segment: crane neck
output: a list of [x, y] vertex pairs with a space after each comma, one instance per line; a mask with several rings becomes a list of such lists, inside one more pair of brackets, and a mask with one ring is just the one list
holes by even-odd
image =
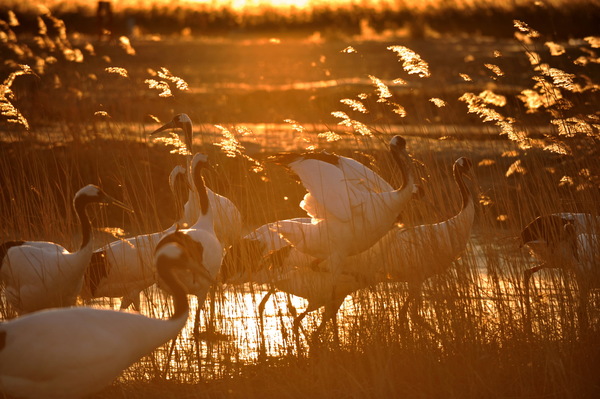
[[193, 129], [192, 124], [190, 121], [189, 123], [185, 123], [183, 126], [184, 138], [184, 142], [188, 151], [189, 154], [193, 154]]
[[398, 165], [402, 176], [402, 182], [399, 189], [396, 191], [401, 191], [407, 189], [413, 190], [411, 189], [414, 184], [414, 177], [410, 169], [408, 160], [408, 156], [404, 150], [401, 151], [397, 150], [392, 150], [391, 152], [393, 158]]
[[90, 203], [89, 198], [85, 197], [77, 197], [74, 202], [74, 206], [75, 210], [80, 222], [82, 238], [80, 249], [81, 250], [85, 248], [91, 244], [92, 238], [92, 228], [91, 223], [87, 214], [87, 207]]
[[454, 179], [459, 188], [461, 196], [462, 202], [461, 210], [467, 208], [472, 201], [472, 197], [470, 191], [465, 183], [464, 178], [464, 173], [460, 170], [456, 164], [453, 169], [453, 173]]
[[179, 178], [174, 181], [172, 188], [175, 201], [176, 223], [180, 223], [183, 219], [185, 214], [185, 209], [184, 209], [188, 188], [184, 180]]
[[199, 166], [196, 166], [193, 171], [193, 181], [200, 207], [201, 216], [208, 217], [212, 217], [210, 206], [209, 198], [207, 193], [207, 189], [202, 175], [202, 171], [203, 167]]

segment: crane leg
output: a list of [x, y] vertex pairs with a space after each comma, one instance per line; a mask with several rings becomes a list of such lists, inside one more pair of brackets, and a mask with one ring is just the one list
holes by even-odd
[[[196, 354], [197, 362], [200, 378], [201, 378], [201, 359], [200, 336], [199, 330], [200, 314], [200, 304], [201, 303], [197, 302], [197, 306], [194, 318], [193, 334], [192, 335], [194, 339], [194, 343], [196, 347]], [[209, 351], [208, 350], [210, 356], [210, 349]]]
[[530, 280], [533, 274], [534, 273], [546, 267], [544, 264], [542, 264], [525, 270], [524, 275], [524, 282], [525, 310], [525, 317], [524, 326], [526, 334], [531, 335], [532, 333], [531, 308], [530, 292], [529, 288]]
[[296, 307], [293, 304], [291, 298], [291, 294], [287, 293], [286, 294], [288, 305], [288, 310], [290, 314], [293, 318], [295, 318], [299, 315], [298, 314]]
[[408, 323], [408, 312], [410, 308], [412, 302], [416, 299], [415, 295], [419, 295], [420, 291], [420, 288], [415, 290], [415, 286], [421, 287], [421, 282], [409, 282], [408, 287], [408, 294], [405, 302], [399, 312], [400, 319], [405, 323]]
[[296, 341], [296, 346], [299, 356], [300, 354], [300, 337], [299, 332], [302, 327], [301, 323], [308, 313], [308, 309], [298, 315], [294, 320], [293, 323], [293, 331]]
[[270, 288], [262, 299], [260, 303], [258, 308], [259, 312], [259, 330], [261, 343], [259, 351], [259, 355], [266, 355], [266, 345], [264, 333], [264, 314], [265, 306], [268, 300], [275, 292], [275, 288]]
[[210, 315], [209, 322], [207, 328], [207, 333], [208, 337], [215, 337], [216, 331], [215, 325], [216, 313], [215, 308], [216, 310], [216, 302], [217, 294], [216, 296], [217, 287], [216, 283], [211, 286], [210, 292]]
[[334, 339], [337, 346], [341, 345], [340, 344], [339, 333], [339, 327], [337, 321], [337, 314], [345, 298], [335, 299], [330, 302], [331, 303], [325, 305], [323, 313], [321, 322], [317, 328], [313, 333], [311, 337], [311, 342], [315, 343], [318, 342], [319, 337], [322, 333], [326, 327], [327, 321], [332, 320], [334, 328]]
[[176, 342], [179, 336], [179, 333], [178, 336], [172, 339], [170, 343], [168, 352], [166, 357], [165, 364], [163, 371], [163, 379], [167, 379], [167, 375], [170, 367], [170, 360], [173, 353]]
[[439, 332], [432, 326], [427, 322], [423, 316], [421, 316], [420, 311], [422, 306], [422, 302], [421, 283], [409, 287], [409, 296], [412, 296], [413, 300], [411, 311], [411, 319], [417, 324], [426, 330], [439, 339], [443, 338]]
[[578, 279], [579, 293], [579, 302], [577, 310], [577, 314], [578, 318], [580, 334], [581, 338], [587, 338], [589, 331], [589, 322], [587, 308], [588, 310], [588, 306], [589, 289], [588, 284], [583, 281], [582, 279]]

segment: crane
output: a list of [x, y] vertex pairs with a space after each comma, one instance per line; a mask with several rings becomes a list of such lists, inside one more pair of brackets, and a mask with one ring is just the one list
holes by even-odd
[[19, 314], [27, 313], [46, 308], [68, 306], [74, 305], [83, 283], [83, 277], [92, 256], [93, 249], [92, 226], [87, 213], [87, 207], [91, 204], [112, 204], [131, 211], [126, 205], [110, 196], [97, 186], [89, 184], [79, 190], [74, 196], [73, 205], [79, 219], [82, 239], [78, 251], [70, 252], [58, 243], [38, 241], [9, 241], [0, 245], [0, 278], [4, 284], [7, 301]]
[[166, 242], [157, 248], [155, 258], [155, 267], [160, 278], [173, 294], [175, 311], [169, 320], [152, 319], [136, 313], [82, 307], [51, 309], [35, 312], [0, 324], [0, 391], [11, 396], [35, 399], [43, 397], [61, 399], [81, 398], [99, 391], [113, 381], [125, 369], [167, 341], [176, 337], [188, 319], [189, 309], [185, 291], [175, 272], [184, 268], [193, 268], [198, 266], [184, 247], [174, 242]]

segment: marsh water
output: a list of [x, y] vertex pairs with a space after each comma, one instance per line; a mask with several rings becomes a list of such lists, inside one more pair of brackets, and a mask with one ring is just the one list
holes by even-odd
[[[200, 134], [194, 140], [199, 146], [220, 143], [223, 131], [217, 124], [233, 131], [243, 146], [246, 154], [257, 157], [274, 152], [315, 148], [363, 150], [355, 136], [346, 135], [352, 128], [339, 125], [340, 119], [331, 113], [342, 110], [386, 138], [396, 134], [406, 136], [410, 153], [427, 154], [419, 163], [443, 157], [446, 170], [457, 156], [467, 156], [479, 161], [490, 157], [512, 162], [517, 145], [503, 137], [496, 126], [482, 123], [467, 112], [466, 106], [457, 99], [465, 91], [479, 92], [489, 87], [514, 93], [528, 86], [527, 59], [521, 46], [512, 41], [497, 41], [485, 38], [420, 40], [356, 37], [349, 41], [330, 40], [314, 35], [306, 38], [168, 40], [140, 40], [133, 43], [137, 55], [126, 59], [115, 53], [110, 64], [126, 68], [131, 78], [127, 81], [99, 73], [104, 90], [95, 94], [112, 119], [110, 123], [97, 122], [89, 137], [148, 142], [147, 133], [158, 126], [159, 121], [149, 122], [149, 113], [164, 122], [177, 113], [188, 112]], [[306, 300], [278, 292], [266, 303], [263, 333], [259, 329], [258, 307], [268, 287], [247, 285], [221, 288], [203, 305], [190, 296], [192, 315], [201, 307], [200, 331], [214, 330], [218, 335], [200, 341], [200, 350], [196, 352], [193, 332], [194, 317], [190, 318], [171, 353], [168, 344], [155, 360], [165, 372], [185, 375], [183, 368], [212, 370], [215, 376], [235, 364], [255, 362], [261, 355], [274, 357], [305, 352], [309, 346], [308, 338], [320, 321], [320, 312], [316, 311], [305, 319], [299, 339], [293, 333], [290, 303], [298, 314], [306, 308]], [[499, 318], [505, 313], [523, 313], [521, 273], [532, 261], [515, 242], [515, 229], [494, 226], [491, 230], [480, 221], [466, 252], [447, 274], [434, 281], [426, 288], [423, 315], [435, 327], [447, 328], [448, 317], [439, 308], [452, 301], [467, 307], [469, 315], [495, 328], [505, 322]], [[396, 319], [406, 297], [406, 288], [402, 282], [386, 282], [347, 297], [338, 314], [340, 345], [351, 345], [355, 331]], [[404, 45], [415, 51], [430, 65], [431, 77], [422, 79], [406, 73], [396, 55], [387, 48], [392, 45]], [[143, 81], [156, 75], [161, 66], [187, 82], [189, 90], [175, 90], [172, 97], [160, 98], [157, 92], [144, 86]], [[74, 141], [82, 133], [47, 123], [32, 133], [49, 145]], [[143, 314], [164, 318], [170, 314], [169, 302], [156, 288], [145, 291]], [[556, 306], [569, 290], [555, 290], [556, 274], [544, 274], [536, 281], [548, 306]], [[372, 76], [391, 88], [396, 101], [406, 109], [405, 118], [393, 113], [379, 102], [381, 94]], [[364, 99], [371, 112], [358, 112], [340, 101], [346, 99]], [[342, 140], [330, 142], [320, 134], [328, 132], [342, 134]], [[486, 64], [499, 65], [506, 75], [501, 80]], [[479, 183], [484, 193], [493, 186], [487, 174]], [[387, 141], [371, 141], [369, 150], [386, 148]], [[537, 134], [553, 128], [546, 125], [530, 125]], [[97, 301], [91, 305], [119, 307], [119, 302]], [[18, 134], [4, 132], [4, 141], [19, 140]], [[434, 105], [432, 97], [446, 101], [446, 106]], [[332, 329], [328, 328], [324, 340], [333, 341]], [[435, 288], [440, 281], [447, 290]]]

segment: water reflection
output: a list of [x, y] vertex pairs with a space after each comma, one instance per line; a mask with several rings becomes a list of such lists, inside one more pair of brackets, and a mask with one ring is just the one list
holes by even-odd
[[[188, 321], [175, 342], [168, 343], [126, 371], [122, 378], [151, 379], [159, 375], [182, 382], [194, 382], [231, 375], [246, 365], [254, 364], [267, 357], [295, 356], [308, 353], [310, 343], [301, 331], [298, 341], [293, 333], [293, 318], [290, 311], [291, 306], [299, 313], [306, 309], [308, 303], [304, 299], [277, 292], [266, 303], [264, 314], [264, 339], [262, 339], [257, 307], [267, 292], [268, 287], [246, 284], [221, 288], [200, 307], [200, 341], [193, 335], [194, 315], [198, 308], [196, 297], [189, 296], [191, 311]], [[501, 337], [523, 334], [522, 327], [524, 311], [522, 281], [522, 271], [530, 260], [524, 254], [501, 247], [480, 244], [474, 239], [468, 251], [445, 275], [434, 278], [424, 287], [421, 314], [440, 333], [455, 340], [467, 339], [485, 342], [497, 341]], [[338, 314], [341, 347], [355, 348], [370, 336], [376, 337], [380, 334], [390, 340], [402, 343], [411, 332], [418, 335], [425, 333], [410, 321], [406, 323], [397, 317], [407, 295], [405, 284], [398, 282], [385, 282], [347, 297]], [[559, 272], [547, 271], [540, 274], [532, 279], [532, 300], [534, 334], [552, 339], [562, 339], [576, 333], [576, 287]], [[150, 317], [167, 319], [172, 313], [171, 299], [155, 287], [150, 287], [142, 297], [142, 313]], [[320, 312], [314, 312], [303, 320], [303, 328], [309, 337], [320, 321]], [[119, 310], [119, 300], [95, 300], [85, 305]], [[591, 323], [598, 323], [598, 313], [592, 305]], [[597, 302], [597, 296], [592, 295], [592, 303]], [[330, 340], [332, 335], [325, 335], [324, 340]]]
[[[234, 369], [258, 362], [263, 356], [274, 357], [307, 353], [310, 344], [301, 331], [298, 342], [294, 336], [291, 305], [298, 314], [306, 309], [307, 303], [304, 299], [277, 292], [266, 303], [264, 314], [264, 337], [261, 338], [258, 307], [269, 287], [246, 284], [218, 289], [213, 302], [210, 296], [201, 308], [200, 324], [201, 338], [197, 344], [193, 333], [194, 315], [199, 307], [195, 297], [190, 296], [191, 316], [173, 348], [170, 343], [159, 349], [152, 360], [167, 377], [188, 380], [215, 378], [226, 375]], [[524, 312], [520, 266], [523, 262], [522, 255], [515, 253], [491, 257], [490, 248], [472, 244], [470, 250], [446, 275], [432, 280], [423, 290], [424, 298], [421, 315], [441, 333], [461, 340], [460, 334], [475, 334], [476, 338], [484, 341], [495, 340], [502, 332], [519, 335]], [[370, 335], [369, 329], [389, 328], [385, 333], [398, 340], [409, 331], [418, 331], [419, 327], [410, 322], [407, 326], [397, 317], [406, 297], [406, 286], [401, 282], [387, 282], [358, 292], [346, 298], [337, 318], [342, 346], [354, 345], [361, 340], [360, 334]], [[534, 299], [536, 321], [534, 330], [538, 334], [548, 334], [550, 328], [554, 329], [550, 334], [558, 337], [570, 331], [573, 327], [571, 288], [555, 273], [547, 273], [535, 279]], [[142, 312], [153, 317], [167, 318], [171, 311], [170, 300], [155, 288], [147, 290]], [[320, 312], [314, 312], [303, 321], [303, 328], [308, 336], [320, 322]], [[112, 303], [115, 310], [119, 303]]]

